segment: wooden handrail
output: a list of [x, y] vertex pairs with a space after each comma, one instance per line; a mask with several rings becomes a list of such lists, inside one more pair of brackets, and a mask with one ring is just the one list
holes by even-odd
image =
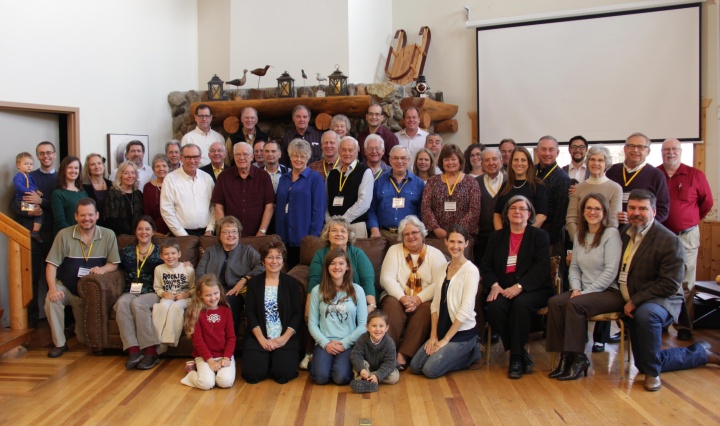
[[27, 307], [33, 298], [32, 289], [31, 250], [30, 231], [5, 214], [0, 213], [0, 231], [8, 237], [8, 284], [10, 319], [10, 328], [14, 330], [23, 330], [28, 328]]

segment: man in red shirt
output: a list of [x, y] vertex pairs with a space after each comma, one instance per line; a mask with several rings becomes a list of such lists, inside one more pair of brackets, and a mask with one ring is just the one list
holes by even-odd
[[[706, 176], [699, 170], [681, 163], [681, 156], [682, 150], [680, 140], [671, 138], [664, 141], [662, 145], [662, 152], [663, 164], [657, 168], [666, 176], [670, 199], [670, 209], [668, 217], [663, 223], [669, 230], [678, 235], [684, 246], [686, 253], [685, 265], [686, 269], [682, 284], [690, 321], [694, 320], [693, 298], [692, 291], [695, 285], [697, 256], [700, 240], [699, 223], [713, 207], [713, 197]], [[691, 330], [676, 325], [679, 340], [688, 340], [692, 338]]]

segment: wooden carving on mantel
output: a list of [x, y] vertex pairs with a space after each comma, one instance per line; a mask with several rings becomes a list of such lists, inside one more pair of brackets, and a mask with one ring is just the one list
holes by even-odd
[[422, 36], [422, 43], [406, 46], [406, 35], [405, 31], [401, 29], [396, 31], [394, 38], [397, 42], [397, 48], [390, 47], [385, 67], [385, 72], [388, 78], [393, 82], [399, 85], [405, 85], [415, 80], [423, 71], [431, 39], [431, 34], [428, 26], [422, 26], [418, 34]]

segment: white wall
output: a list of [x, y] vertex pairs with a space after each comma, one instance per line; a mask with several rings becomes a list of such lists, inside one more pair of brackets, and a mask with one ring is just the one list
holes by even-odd
[[198, 70], [197, 49], [197, 0], [115, 0], [101, 1], [79, 0], [38, 0], [29, 2], [3, 2], [0, 6], [0, 98], [5, 101], [72, 106], [80, 107], [80, 124], [81, 156], [93, 152], [107, 153], [107, 133], [149, 134], [152, 153], [162, 152], [165, 141], [171, 137], [170, 109], [167, 102], [168, 92], [195, 88]]
[[349, 72], [344, 73], [349, 76], [349, 81], [355, 83], [369, 83], [387, 81], [384, 70], [390, 44], [394, 35], [391, 11], [388, 6], [388, 2], [383, 0], [348, 0], [349, 67]]
[[[331, 0], [277, 1], [231, 0], [230, 14], [230, 76], [219, 76], [225, 81], [243, 77], [243, 69], [251, 70], [269, 65], [273, 66], [260, 81], [260, 87], [277, 87], [277, 78], [286, 70], [295, 80], [295, 87], [300, 88], [303, 84], [301, 69], [308, 75], [307, 86], [317, 84], [315, 72], [325, 77], [333, 72], [337, 63], [346, 74], [349, 67], [348, 38], [348, 7], [346, 1]], [[258, 77], [249, 73], [244, 88], [258, 88]], [[210, 80], [211, 74], [204, 81]]]
[[[4, 183], [0, 188], [0, 212], [11, 217], [15, 216], [10, 212], [9, 205], [14, 196], [14, 189], [12, 185], [12, 179], [17, 172], [15, 161], [15, 156], [24, 150], [29, 152], [35, 157], [35, 147], [39, 142], [47, 140], [56, 141], [59, 133], [58, 118], [56, 114], [31, 113], [25, 112], [0, 111], [0, 128], [3, 134], [3, 150], [0, 150], [0, 182]], [[9, 327], [8, 285], [0, 285], [0, 298], [5, 313], [1, 322], [3, 327]], [[7, 237], [0, 233], [0, 259], [7, 259], [8, 252], [7, 245]], [[0, 277], [7, 277], [8, 271], [8, 261], [0, 261]], [[7, 282], [7, 278], [0, 278], [0, 282]], [[35, 158], [35, 165], [39, 167], [37, 159]], [[39, 310], [42, 314], [42, 304]], [[44, 313], [40, 316], [44, 317]]]

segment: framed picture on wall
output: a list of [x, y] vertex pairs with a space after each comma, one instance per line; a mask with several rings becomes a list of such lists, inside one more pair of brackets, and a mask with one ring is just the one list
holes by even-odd
[[138, 141], [142, 143], [144, 147], [144, 153], [143, 164], [150, 166], [149, 165], [149, 135], [123, 134], [107, 134], [108, 142], [108, 166], [110, 171], [117, 169], [118, 165], [125, 161], [125, 152], [127, 144], [132, 141]]

